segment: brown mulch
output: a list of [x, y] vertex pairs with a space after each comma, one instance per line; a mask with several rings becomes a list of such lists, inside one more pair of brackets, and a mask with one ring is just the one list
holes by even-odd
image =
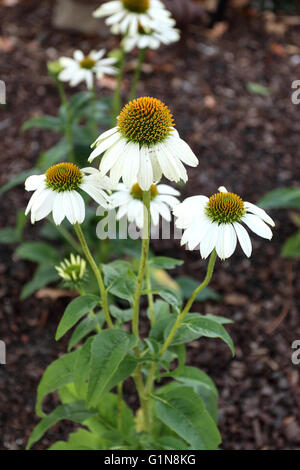
[[[285, 47], [300, 44], [299, 26], [290, 26], [284, 34], [266, 32], [262, 19], [257, 16], [234, 16], [218, 39], [209, 38], [205, 29], [198, 25], [188, 26], [179, 45], [156, 52], [149, 52], [139, 93], [159, 97], [168, 104], [175, 116], [177, 127], [199, 157], [199, 168], [189, 170], [190, 180], [182, 192], [184, 197], [198, 193], [211, 195], [220, 184], [242, 195], [244, 199], [255, 202], [271, 189], [299, 184], [300, 169], [298, 108], [290, 100], [291, 82], [299, 77], [300, 68]], [[295, 231], [287, 212], [273, 210], [272, 214], [277, 224], [271, 244], [253, 235], [253, 256], [248, 261], [239, 249], [230, 260], [218, 264], [211, 286], [223, 296], [222, 303], [208, 302], [196, 306], [194, 311], [209, 312], [233, 318], [234, 322], [229, 328], [236, 346], [236, 357], [232, 358], [227, 346], [217, 340], [202, 340], [192, 343], [188, 349], [188, 363], [204, 369], [216, 381], [220, 394], [220, 426], [224, 449], [300, 449], [300, 418], [299, 367], [291, 363], [292, 341], [300, 338], [299, 309], [300, 288], [299, 261], [282, 259], [280, 250], [285, 239]], [[51, 133], [36, 130], [20, 133], [20, 127], [25, 120], [40, 113], [55, 114], [59, 102], [55, 87], [46, 72], [46, 61], [64, 55], [70, 55], [74, 48], [102, 47], [97, 37], [55, 30], [51, 25], [51, 0], [21, 2], [12, 8], [0, 6], [0, 63], [1, 77], [7, 84], [8, 105], [1, 113], [1, 185], [20, 172], [31, 167], [41, 152], [54, 144], [55, 138]], [[16, 258], [12, 246], [0, 246], [0, 338], [7, 343], [7, 366], [0, 365], [0, 449], [22, 449], [37, 419], [34, 412], [36, 387], [45, 367], [66, 350], [66, 341], [55, 343], [54, 332], [68, 299], [51, 300], [31, 298], [20, 304], [19, 295], [23, 284], [30, 279], [35, 266]], [[16, 211], [25, 206], [28, 196], [20, 186], [1, 197], [0, 227], [14, 225]], [[177, 272], [203, 279], [205, 265], [196, 252], [186, 252], [182, 249], [180, 254], [187, 262]], [[66, 438], [71, 427], [67, 422], [55, 426], [35, 448], [44, 449], [57, 439]], [[178, 257], [178, 242], [162, 241], [153, 245], [158, 254]], [[252, 95], [247, 88], [248, 81], [259, 83], [270, 88], [270, 96]], [[109, 49], [117, 46], [116, 38], [109, 37], [104, 45]], [[26, 239], [31, 240], [36, 232], [29, 225], [26, 229]], [[130, 73], [128, 69], [123, 96], [128, 92]], [[53, 407], [58, 401], [54, 396], [47, 403]], [[126, 387], [128, 398], [132, 389], [129, 382]]]

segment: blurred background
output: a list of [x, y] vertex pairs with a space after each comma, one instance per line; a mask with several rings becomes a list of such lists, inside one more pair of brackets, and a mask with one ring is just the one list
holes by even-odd
[[[291, 102], [292, 82], [300, 78], [300, 4], [295, 0], [165, 0], [183, 34], [181, 41], [170, 47], [148, 52], [137, 94], [158, 97], [169, 106], [174, 115], [177, 128], [199, 158], [199, 167], [189, 170], [189, 182], [182, 190], [182, 197], [198, 194], [212, 195], [221, 184], [254, 204], [275, 188], [300, 187], [300, 135], [299, 106]], [[297, 204], [292, 212], [275, 205], [270, 213], [277, 223], [272, 243], [253, 236], [254, 252], [248, 261], [239, 249], [228, 261], [218, 263], [211, 287], [222, 297], [203, 301], [197, 311], [222, 315], [235, 320], [229, 329], [236, 345], [236, 357], [232, 358], [226, 344], [206, 339], [190, 344], [188, 348], [188, 363], [203, 368], [215, 381], [220, 393], [220, 426], [224, 449], [300, 449], [300, 365], [292, 363], [292, 342], [300, 338], [299, 304], [300, 293], [299, 256], [282, 255], [282, 245], [296, 230]], [[58, 142], [55, 134], [39, 129], [21, 132], [20, 127], [28, 119], [43, 114], [56, 115], [60, 100], [53, 80], [48, 76], [46, 62], [73, 55], [74, 49], [90, 50], [104, 47], [108, 50], [118, 47], [118, 38], [111, 35], [103, 21], [91, 18], [91, 12], [102, 2], [83, 0], [0, 0], [0, 77], [7, 87], [7, 106], [0, 106], [0, 185], [4, 185], [19, 173], [32, 167], [40, 154]], [[22, 302], [19, 297], [23, 287], [32, 277], [36, 265], [16, 255], [13, 240], [2, 240], [0, 247], [0, 339], [5, 341], [7, 349], [7, 365], [0, 365], [0, 449], [22, 450], [37, 419], [34, 412], [36, 388], [45, 367], [66, 350], [66, 340], [56, 343], [54, 337], [56, 326], [69, 299], [55, 291], [39, 290]], [[178, 241], [154, 241], [155, 254], [185, 258], [186, 264], [176, 269], [176, 275], [189, 275], [201, 281], [206, 269], [197, 252], [178, 251]], [[15, 225], [17, 211], [23, 211], [29, 198], [21, 185], [1, 195], [0, 229]], [[35, 448], [43, 449], [56, 440], [65, 438], [74, 425], [64, 422], [51, 429]], [[137, 55], [134, 51], [127, 61], [123, 90], [124, 104], [128, 95]], [[99, 84], [100, 94], [110, 96], [116, 85], [115, 78], [103, 78]], [[25, 240], [41, 237], [36, 228], [26, 224], [22, 235]], [[135, 400], [129, 381], [125, 389], [128, 402], [134, 406]], [[57, 402], [54, 395], [45, 404], [51, 407]]]

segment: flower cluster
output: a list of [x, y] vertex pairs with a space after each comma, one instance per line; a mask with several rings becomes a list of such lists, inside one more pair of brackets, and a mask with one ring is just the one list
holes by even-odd
[[[46, 217], [52, 212], [54, 221], [58, 226], [66, 216], [71, 224], [82, 223], [85, 217], [85, 203], [78, 190], [84, 191], [101, 206], [107, 208], [118, 208], [118, 218], [127, 217], [130, 222], [134, 221], [139, 228], [143, 227], [144, 213], [143, 192], [150, 191], [150, 212], [153, 225], [158, 225], [160, 215], [167, 221], [171, 221], [171, 209], [175, 214], [177, 228], [184, 229], [181, 244], [193, 251], [198, 245], [202, 257], [207, 258], [214, 249], [222, 260], [231, 256], [235, 250], [238, 240], [246, 256], [250, 257], [252, 249], [250, 238], [242, 223], [247, 226], [255, 233], [264, 238], [271, 239], [272, 233], [268, 225], [274, 226], [273, 220], [260, 208], [248, 202], [244, 202], [238, 195], [227, 191], [224, 187], [219, 187], [219, 193], [212, 195], [209, 199], [205, 196], [192, 196], [181, 203], [177, 198], [181, 193], [166, 184], [158, 184], [163, 176], [171, 181], [188, 181], [187, 173], [184, 165], [197, 166], [199, 161], [186, 142], [181, 139], [174, 126], [174, 119], [168, 107], [157, 98], [143, 97], [126, 104], [118, 117], [117, 126], [101, 134], [93, 145], [94, 149], [89, 158], [90, 162], [103, 154], [98, 170], [91, 167], [82, 169], [71, 163], [59, 163], [48, 169], [44, 175], [36, 175], [28, 177], [25, 184], [26, 190], [34, 192], [27, 206], [26, 215], [30, 212], [32, 223]], [[106, 191], [117, 190], [111, 195]]]

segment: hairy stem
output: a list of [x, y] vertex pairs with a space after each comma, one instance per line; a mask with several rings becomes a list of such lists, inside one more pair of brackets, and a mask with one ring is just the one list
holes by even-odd
[[111, 319], [108, 306], [107, 294], [100, 271], [90, 251], [86, 241], [82, 230], [80, 225], [77, 222], [74, 226], [77, 236], [81, 244], [82, 248], [87, 260], [89, 263], [95, 275], [98, 284], [100, 295], [102, 300], [102, 304], [107, 324], [111, 328], [115, 327], [114, 326]]
[[147, 48], [143, 48], [145, 49], [140, 49], [139, 52], [138, 61], [133, 80], [133, 83], [131, 88], [129, 101], [133, 100], [136, 97], [137, 87], [140, 77], [142, 67], [145, 57], [147, 50]]

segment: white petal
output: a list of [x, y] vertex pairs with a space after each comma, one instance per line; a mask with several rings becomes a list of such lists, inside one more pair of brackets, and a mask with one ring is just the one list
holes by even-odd
[[54, 199], [55, 199], [55, 192], [51, 190], [47, 189], [45, 189], [40, 198], [38, 202], [34, 206], [31, 211], [33, 221], [38, 221], [48, 216], [51, 211], [52, 211]]
[[137, 176], [139, 171], [140, 163], [140, 153], [139, 144], [128, 142], [123, 153], [126, 155], [126, 162], [123, 168], [122, 176], [124, 184], [130, 189], [137, 181]]
[[210, 254], [215, 247], [218, 238], [219, 230], [218, 224], [214, 222], [210, 222], [210, 224], [204, 237], [200, 244], [200, 251], [202, 258], [206, 259]]
[[117, 132], [118, 131], [118, 127], [117, 126], [110, 129], [99, 135], [99, 136], [96, 140], [92, 145], [92, 147], [111, 136], [113, 134]]
[[271, 240], [271, 239], [273, 235], [271, 230], [267, 224], [261, 220], [258, 216], [251, 214], [248, 214], [248, 213], [243, 216], [242, 221], [243, 222], [255, 233], [260, 236], [267, 239]]
[[102, 158], [99, 166], [100, 170], [103, 175], [107, 174], [110, 169], [111, 169], [120, 157], [121, 159], [124, 155], [125, 146], [127, 145], [127, 141], [125, 139], [121, 138], [117, 141], [117, 142], [106, 151]]
[[166, 203], [172, 208], [173, 208], [181, 202], [176, 198], [176, 197], [168, 195], [158, 195], [155, 199], [155, 200]]
[[138, 174], [137, 181], [142, 190], [145, 191], [149, 190], [154, 181], [153, 180], [153, 175], [152, 166], [149, 154], [148, 148], [146, 147], [141, 147], [140, 152], [140, 168]]
[[219, 257], [223, 260], [230, 257], [233, 253], [236, 247], [237, 237], [234, 229], [231, 224], [220, 224], [218, 231], [218, 237], [216, 245], [216, 250]]
[[152, 204], [150, 204], [150, 208], [151, 218], [152, 221], [154, 226], [157, 226], [159, 222], [159, 214], [156, 206]]
[[242, 249], [248, 258], [249, 256], [250, 258], [252, 251], [252, 246], [250, 238], [246, 229], [239, 223], [233, 223], [240, 244]]
[[82, 51], [78, 50], [77, 49], [74, 53], [74, 55], [73, 55], [75, 60], [79, 62], [83, 60], [84, 59], [84, 55]]
[[226, 188], [224, 186], [220, 186], [218, 189], [219, 192], [222, 192], [227, 193], [228, 192]]
[[60, 225], [65, 216], [65, 213], [63, 209], [63, 193], [57, 193], [54, 200], [53, 207], [53, 219], [56, 225]]
[[157, 202], [155, 199], [152, 203], [157, 209], [160, 214], [166, 221], [170, 221], [171, 219], [171, 214], [170, 210], [167, 205], [162, 202]]
[[106, 139], [100, 142], [93, 151], [90, 155], [88, 159], [91, 162], [95, 158], [104, 152], [121, 138], [120, 133], [116, 132]]
[[107, 207], [109, 200], [109, 196], [99, 187], [91, 180], [87, 178], [86, 177], [80, 187], [83, 191], [84, 191], [94, 200], [100, 205], [104, 207]]
[[180, 196], [180, 192], [174, 188], [168, 185], [162, 184], [161, 184], [157, 186], [157, 191], [158, 189], [159, 194], [163, 194], [175, 196]]
[[28, 191], [34, 191], [39, 188], [39, 187], [41, 184], [45, 179], [45, 175], [44, 174], [42, 175], [33, 175], [28, 177], [25, 181], [25, 190]]
[[262, 219], [263, 221], [267, 223], [273, 227], [275, 226], [275, 224], [271, 217], [262, 209], [259, 207], [251, 203], [247, 202], [244, 203], [244, 204], [246, 208], [250, 212], [256, 215]]

